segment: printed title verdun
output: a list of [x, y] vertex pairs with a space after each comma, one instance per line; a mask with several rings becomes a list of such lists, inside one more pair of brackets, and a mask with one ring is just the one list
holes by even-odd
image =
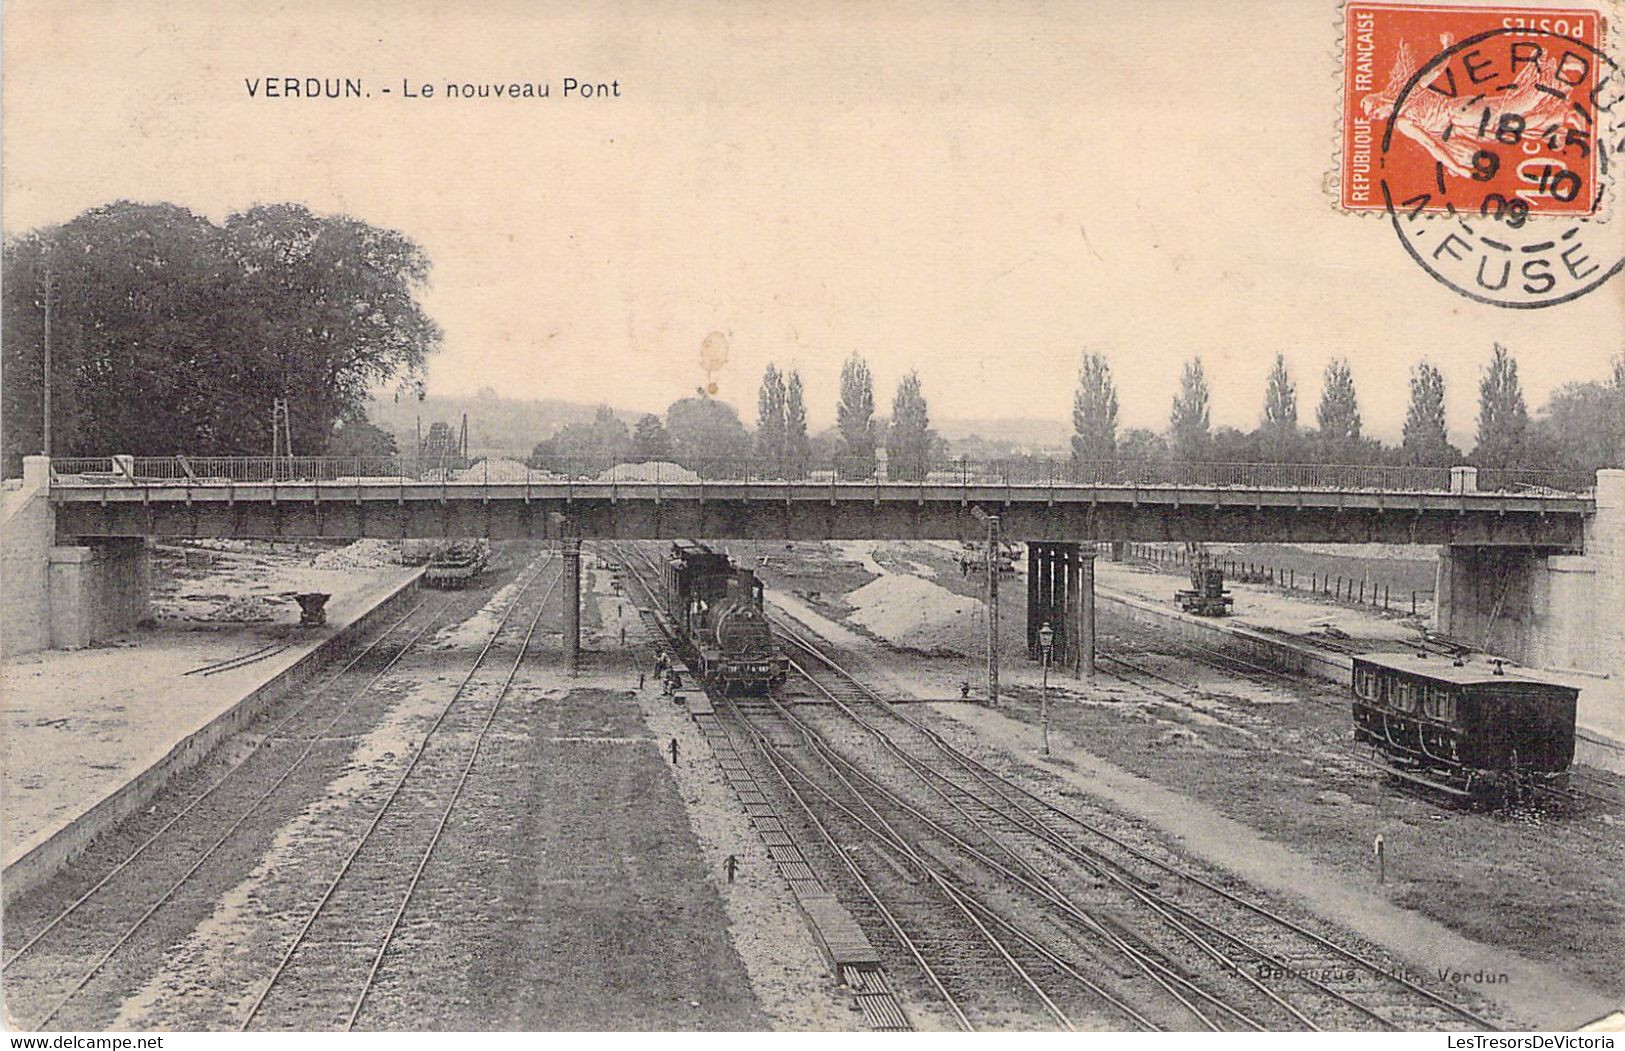
[[[365, 87], [361, 77], [268, 76], [243, 79], [248, 97], [259, 99], [331, 99], [372, 97], [373, 92]], [[379, 88], [379, 94], [410, 98], [531, 98], [546, 99], [552, 97], [552, 83], [515, 81], [478, 83], [447, 81], [440, 85], [428, 82], [415, 82], [402, 78], [398, 89]], [[565, 77], [559, 82], [561, 98], [620, 98], [622, 92], [618, 80], [594, 81]]]

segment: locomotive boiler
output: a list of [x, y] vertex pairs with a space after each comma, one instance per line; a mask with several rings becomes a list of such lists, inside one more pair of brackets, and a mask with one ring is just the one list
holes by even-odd
[[786, 679], [788, 662], [779, 652], [763, 609], [763, 586], [751, 571], [735, 566], [729, 557], [702, 544], [676, 542], [663, 570], [664, 599], [680, 653], [707, 686], [729, 693], [762, 693]]

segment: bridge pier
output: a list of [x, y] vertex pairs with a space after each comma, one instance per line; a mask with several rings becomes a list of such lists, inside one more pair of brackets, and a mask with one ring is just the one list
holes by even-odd
[[1076, 543], [1029, 542], [1027, 632], [1029, 655], [1034, 660], [1042, 660], [1038, 631], [1047, 622], [1053, 631], [1052, 668], [1071, 668], [1074, 677], [1093, 676], [1095, 659], [1094, 548]]
[[1437, 566], [1434, 622], [1436, 630], [1470, 646], [1532, 666], [1588, 672], [1619, 679], [1625, 671], [1625, 559], [1625, 470], [1598, 471], [1595, 515], [1585, 521], [1584, 554], [1564, 554], [1533, 548], [1442, 545]]
[[561, 581], [563, 611], [562, 638], [565, 665], [569, 673], [573, 675], [579, 670], [580, 658], [580, 593], [581, 589], [580, 566], [581, 539], [578, 533], [567, 526], [560, 539], [561, 558], [563, 563]]

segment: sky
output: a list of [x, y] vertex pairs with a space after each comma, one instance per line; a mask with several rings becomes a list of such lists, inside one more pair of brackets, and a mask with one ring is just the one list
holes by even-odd
[[[217, 219], [258, 202], [295, 201], [407, 232], [434, 262], [424, 304], [446, 333], [427, 375], [430, 393], [566, 398], [655, 411], [709, 381], [751, 421], [757, 383], [769, 360], [802, 371], [813, 425], [832, 423], [841, 360], [856, 351], [870, 360], [883, 413], [901, 374], [917, 368], [936, 417], [1068, 417], [1081, 352], [1106, 353], [1120, 391], [1122, 425], [1163, 428], [1183, 360], [1200, 353], [1212, 388], [1214, 425], [1255, 426], [1272, 357], [1282, 352], [1299, 386], [1300, 418], [1311, 423], [1323, 369], [1334, 356], [1350, 358], [1368, 433], [1398, 436], [1410, 367], [1425, 357], [1444, 370], [1453, 439], [1470, 445], [1479, 377], [1496, 340], [1514, 351], [1532, 407], [1563, 383], [1602, 378], [1625, 342], [1625, 276], [1563, 307], [1514, 312], [1475, 303], [1438, 284], [1411, 261], [1383, 217], [1340, 213], [1334, 195], [1341, 71], [1339, 5], [1330, 2], [1002, 3], [718, 3], [352, 2], [8, 0], [4, 10], [4, 232], [9, 236], [117, 198], [178, 203]], [[246, 80], [289, 77], [359, 78], [368, 98], [251, 98]], [[446, 99], [446, 83], [549, 83], [549, 99]], [[618, 84], [619, 98], [562, 98], [563, 78]], [[713, 332], [725, 338], [727, 362], [707, 372], [699, 348]]]

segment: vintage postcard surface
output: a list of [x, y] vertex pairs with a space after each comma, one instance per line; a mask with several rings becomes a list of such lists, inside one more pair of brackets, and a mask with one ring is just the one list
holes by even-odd
[[631, 3], [14, 0], [4, 6], [0, 471], [0, 828], [4, 1026], [66, 1041], [117, 1031], [152, 1049], [232, 1034], [505, 1031], [1393, 1031], [1416, 1034], [1589, 1030], [1541, 1047], [1611, 1048], [1625, 994], [1625, 275], [1625, 9], [1616, 2], [1023, 2]]

